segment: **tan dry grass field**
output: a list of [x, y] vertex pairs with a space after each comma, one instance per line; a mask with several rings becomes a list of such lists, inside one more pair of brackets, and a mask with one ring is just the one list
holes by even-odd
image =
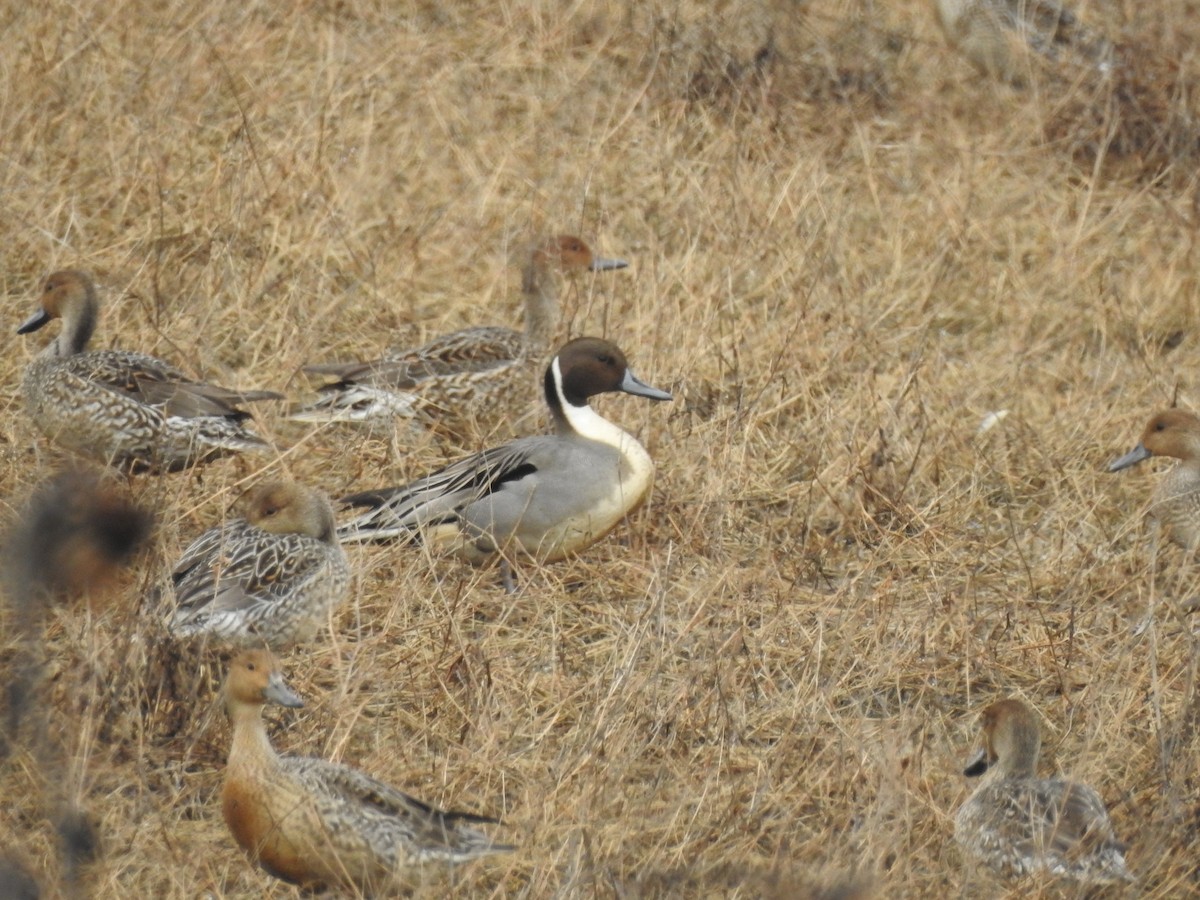
[[[1153, 558], [1141, 515], [1157, 466], [1107, 476], [1103, 464], [1131, 447], [1150, 413], [1173, 402], [1198, 408], [1196, 140], [1185, 108], [1199, 77], [1196, 3], [1114, 4], [1087, 13], [1135, 51], [1137, 87], [1107, 100], [1074, 83], [1018, 91], [988, 82], [947, 48], [928, 2], [367, 2], [85, 2], [8, 5], [0, 14], [0, 196], [5, 314], [0, 474], [8, 517], [63, 460], [23, 415], [20, 372], [47, 336], [16, 337], [45, 273], [71, 265], [95, 272], [104, 309], [96, 344], [151, 351], [219, 384], [305, 392], [302, 363], [368, 356], [467, 324], [520, 324], [518, 250], [539, 233], [578, 232], [631, 269], [572, 281], [564, 291], [564, 334], [604, 334], [623, 346], [641, 378], [676, 393], [670, 406], [617, 395], [598, 407], [644, 440], [659, 466], [652, 500], [609, 538], [569, 562], [525, 569], [515, 597], [499, 590], [496, 574], [402, 547], [350, 548], [357, 586], [329, 634], [283, 658], [308, 707], [270, 715], [279, 750], [346, 760], [430, 802], [502, 816], [517, 853], [417, 877], [422, 895], [563, 897], [806, 896], [843, 880], [873, 883], [880, 897], [1060, 897], [1053, 881], [1008, 887], [970, 874], [951, 836], [979, 708], [1005, 694], [1026, 697], [1045, 717], [1043, 768], [1093, 782], [1108, 803], [1139, 881], [1127, 895], [1169, 899], [1199, 892], [1200, 740], [1194, 729], [1195, 626], [1172, 610], [1196, 588], [1173, 547]], [[44, 786], [27, 745], [0, 763], [0, 844], [24, 858], [49, 887], [57, 876], [50, 797], [77, 798], [95, 819], [104, 847], [85, 879], [95, 897], [291, 897], [295, 890], [249, 867], [222, 825], [217, 797], [229, 733], [216, 696], [224, 658], [166, 644], [141, 599], [183, 547], [267, 473], [290, 475], [333, 493], [403, 481], [504, 433], [447, 440], [286, 422], [279, 404], [261, 404], [259, 425], [279, 454], [219, 462], [190, 475], [132, 479], [128, 492], [158, 516], [153, 549], [102, 597], [56, 610], [47, 632], [49, 740], [67, 748], [68, 783]]]

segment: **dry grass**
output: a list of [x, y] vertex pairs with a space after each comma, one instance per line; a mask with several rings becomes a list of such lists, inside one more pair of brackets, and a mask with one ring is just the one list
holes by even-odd
[[[1198, 407], [1195, 211], [1186, 135], [1151, 162], [1111, 165], [1061, 130], [1054, 97], [990, 85], [946, 49], [927, 3], [650, 2], [208, 2], [190, 5], [118, 2], [9, 6], [1, 15], [7, 50], [0, 68], [2, 248], [8, 343], [0, 463], [9, 514], [60, 461], [21, 414], [20, 371], [40, 341], [15, 337], [42, 274], [70, 264], [95, 271], [106, 303], [98, 344], [156, 352], [221, 383], [302, 391], [301, 363], [364, 355], [466, 324], [518, 320], [513, 249], [538, 232], [575, 231], [634, 263], [631, 272], [578, 282], [565, 294], [569, 331], [614, 337], [644, 379], [677, 392], [671, 407], [605, 398], [602, 410], [642, 436], [660, 466], [653, 500], [625, 526], [577, 560], [531, 572], [517, 597], [502, 595], [492, 573], [394, 548], [353, 549], [359, 583], [330, 636], [284, 662], [309, 707], [277, 718], [280, 749], [345, 759], [433, 802], [503, 815], [518, 854], [427, 877], [426, 896], [794, 896], [852, 874], [890, 897], [1002, 896], [1001, 886], [967, 878], [951, 833], [977, 708], [1006, 693], [1027, 697], [1047, 719], [1046, 765], [1094, 782], [1109, 803], [1145, 898], [1195, 893], [1200, 743], [1192, 728], [1194, 638], [1171, 604], [1192, 589], [1172, 549], [1152, 563], [1139, 515], [1153, 467], [1108, 477], [1102, 463], [1130, 447], [1146, 416], [1174, 398]], [[266, 471], [284, 472], [335, 493], [418, 475], [459, 450], [433, 441], [292, 426], [266, 408], [261, 425], [284, 449], [275, 459], [220, 462], [194, 475], [135, 480], [129, 490], [160, 519], [155, 554], [98, 604], [59, 608], [47, 628], [49, 731], [72, 760], [64, 793], [90, 809], [104, 846], [90, 873], [96, 896], [294, 896], [291, 889], [250, 868], [227, 836], [215, 803], [228, 732], [215, 700], [222, 660], [164, 645], [139, 599], [172, 557]], [[20, 748], [0, 765], [0, 841], [49, 881], [57, 864], [37, 762]], [[1198, 36], [1192, 4], [1173, 1], [1107, 25], [1154, 48], [1167, 109], [1185, 123]], [[1059, 896], [1041, 883], [1005, 896]], [[978, 424], [998, 409], [1009, 415], [983, 435]], [[1135, 628], [1157, 603], [1155, 627]]]

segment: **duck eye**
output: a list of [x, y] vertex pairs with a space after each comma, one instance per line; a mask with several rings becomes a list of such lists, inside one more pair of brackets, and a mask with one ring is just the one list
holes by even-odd
[[252, 662], [246, 663], [248, 671], [256, 671], [256, 665]]
[[598, 360], [605, 365], [610, 365], [614, 363], [614, 360], [612, 356], [607, 354], [603, 354], [598, 357]]
[[1155, 431], [1163, 431], [1166, 427], [1165, 423], [1160, 421], [1155, 424]]

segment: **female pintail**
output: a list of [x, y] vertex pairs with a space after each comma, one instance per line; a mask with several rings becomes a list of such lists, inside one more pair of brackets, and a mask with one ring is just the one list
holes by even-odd
[[204, 635], [235, 645], [266, 645], [277, 648], [310, 639], [327, 621], [331, 610], [347, 595], [351, 577], [345, 553], [336, 537], [333, 511], [325, 494], [294, 482], [270, 481], [255, 487], [245, 499], [245, 515], [201, 534], [186, 550], [171, 574], [176, 605], [167, 627], [177, 637]]
[[283, 398], [278, 393], [262, 391], [240, 392], [190, 380], [181, 371], [154, 357], [131, 351], [86, 349], [97, 323], [98, 305], [92, 279], [84, 272], [64, 269], [49, 276], [43, 284], [38, 311], [18, 328], [20, 335], [36, 331], [57, 317], [63, 320], [63, 330], [28, 366], [22, 383], [25, 401], [33, 420], [44, 434], [68, 449], [129, 472], [161, 472], [176, 471], [236, 452], [270, 450], [269, 445], [245, 427], [249, 414], [236, 405], [250, 401]]
[[1019, 87], [1024, 85], [1030, 72], [1041, 67], [1063, 63], [1105, 72], [1112, 68], [1112, 45], [1101, 33], [1084, 25], [1074, 13], [1057, 0], [936, 0], [938, 17], [947, 41], [983, 74]]
[[1182, 409], [1169, 409], [1153, 416], [1145, 427], [1139, 442], [1130, 452], [1112, 462], [1108, 468], [1108, 472], [1115, 472], [1134, 465], [1153, 456], [1171, 457], [1180, 461], [1160, 478], [1153, 492], [1148, 516], [1165, 529], [1171, 541], [1191, 552], [1200, 546], [1200, 418]]
[[494, 842], [469, 823], [491, 823], [496, 820], [467, 813], [440, 811], [352, 768], [320, 759], [278, 756], [273, 749], [261, 716], [266, 702], [294, 708], [304, 703], [285, 683], [277, 661], [269, 652], [251, 649], [233, 660], [225, 686], [225, 700], [233, 732], [222, 793], [223, 816], [235, 840], [254, 862], [274, 876], [305, 887], [339, 886], [369, 894], [384, 889], [407, 869], [434, 861], [457, 863], [514, 848]]
[[557, 283], [563, 275], [581, 271], [608, 271], [627, 267], [627, 261], [596, 256], [584, 241], [574, 236], [560, 236], [533, 246], [523, 270], [522, 288], [525, 304], [525, 331], [489, 326], [467, 328], [437, 338], [418, 348], [397, 352], [374, 361], [306, 366], [306, 372], [336, 379], [321, 388], [317, 399], [292, 411], [291, 418], [311, 422], [349, 421], [367, 422], [394, 417], [420, 418], [427, 424], [458, 431], [464, 423], [491, 420], [512, 408], [513, 401], [528, 397], [535, 370], [547, 352], [559, 312]]
[[1035, 773], [1041, 744], [1040, 727], [1035, 712], [1019, 699], [1007, 699], [989, 705], [981, 714], [982, 747], [963, 772], [970, 777], [984, 775], [982, 783], [958, 811], [955, 820], [955, 839], [971, 856], [1001, 876], [1018, 877], [1043, 872], [1094, 885], [1133, 880], [1125, 865], [1124, 847], [1116, 838], [1103, 801], [1090, 786], [1058, 778], [1041, 779]]

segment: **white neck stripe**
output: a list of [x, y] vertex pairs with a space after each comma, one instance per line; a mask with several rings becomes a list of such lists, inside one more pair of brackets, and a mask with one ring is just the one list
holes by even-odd
[[599, 415], [586, 401], [582, 406], [573, 405], [565, 398], [562, 386], [562, 375], [559, 360], [556, 356], [551, 365], [555, 390], [566, 421], [571, 430], [581, 437], [603, 443], [623, 451], [629, 441], [633, 441], [633, 437], [618, 426]]

